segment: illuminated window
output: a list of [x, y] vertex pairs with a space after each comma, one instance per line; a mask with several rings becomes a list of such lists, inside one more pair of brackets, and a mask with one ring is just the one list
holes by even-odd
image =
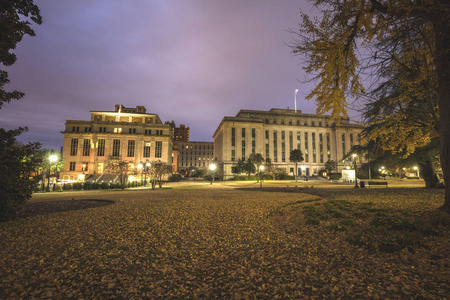
[[114, 128], [114, 133], [121, 133], [122, 132], [122, 128]]

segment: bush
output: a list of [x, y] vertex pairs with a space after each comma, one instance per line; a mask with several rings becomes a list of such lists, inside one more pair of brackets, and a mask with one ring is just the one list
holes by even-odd
[[182, 178], [180, 174], [171, 174], [173, 175], [169, 177], [169, 182], [177, 182], [181, 181]]
[[73, 185], [73, 190], [82, 190], [83, 186], [83, 184], [79, 182], [75, 183]]
[[340, 173], [330, 173], [329, 175], [331, 180], [339, 180], [342, 176], [342, 174]]

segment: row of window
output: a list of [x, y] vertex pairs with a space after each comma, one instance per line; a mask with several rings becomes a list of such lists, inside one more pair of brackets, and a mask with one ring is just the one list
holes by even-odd
[[[122, 133], [122, 128], [120, 127], [116, 127], [112, 129], [112, 132], [117, 133]], [[107, 127], [98, 127], [98, 132], [102, 133], [106, 133], [107, 131]], [[137, 131], [136, 128], [128, 128], [128, 133], [131, 134], [136, 134]], [[80, 132], [80, 127], [78, 126], [73, 126], [72, 128], [72, 132]], [[92, 131], [92, 127], [84, 127], [84, 132], [87, 133], [91, 133]], [[155, 135], [163, 135], [163, 130], [155, 130], [153, 131]], [[148, 129], [145, 129], [145, 135], [152, 135], [152, 130]]]
[[[302, 122], [299, 120], [296, 121], [296, 126], [308, 126], [308, 122], [306, 120]], [[311, 127], [315, 127], [316, 126], [316, 122], [315, 121], [311, 121], [310, 124]], [[293, 120], [291, 119], [289, 120], [288, 121], [288, 125], [294, 125]], [[285, 119], [281, 119], [280, 122], [281, 125], [285, 125]], [[277, 124], [277, 119], [273, 119], [271, 124]], [[265, 119], [265, 124], [270, 124], [270, 123], [269, 119]], [[318, 121], [318, 127], [322, 127], [322, 122], [320, 121]], [[327, 122], [325, 124], [327, 128], [329, 125]]]
[[[329, 161], [331, 158], [330, 133], [317, 133], [313, 132], [309, 133], [304, 131], [303, 136], [303, 149], [304, 159], [306, 163], [310, 162], [309, 134], [311, 134], [312, 148], [312, 163], [318, 163], [317, 155], [319, 152], [319, 162], [324, 164], [324, 139], [326, 139], [326, 156]], [[294, 143], [294, 132], [290, 130], [288, 134], [289, 152], [286, 154], [286, 132], [281, 130], [281, 161], [286, 162], [290, 153], [294, 149], [302, 149], [301, 146], [302, 135], [300, 131], [296, 131], [295, 146]], [[265, 157], [269, 158], [273, 157], [273, 162], [278, 162], [278, 133], [275, 129], [273, 132], [273, 155], [271, 157], [269, 140], [270, 134], [269, 130], [265, 130]], [[236, 132], [235, 128], [232, 128], [231, 141], [231, 160], [236, 161]], [[246, 144], [245, 139], [242, 139], [241, 150], [241, 157], [246, 158]], [[342, 135], [342, 146], [343, 154], [346, 155], [346, 136], [344, 132]], [[354, 143], [353, 133], [349, 133], [350, 149]], [[253, 133], [252, 135], [252, 153], [255, 153], [255, 140]], [[242, 128], [242, 138], [245, 138], [245, 128]], [[316, 139], [318, 135], [318, 144], [319, 148], [317, 149]], [[252, 128], [252, 134], [254, 131]]]
[[[121, 140], [114, 138], [112, 146], [111, 156], [121, 156]], [[135, 157], [136, 140], [127, 140], [127, 157]], [[91, 139], [84, 139], [82, 149], [82, 156], [90, 156], [91, 152]], [[97, 150], [97, 156], [105, 156], [106, 143], [106, 139], [98, 139]], [[71, 139], [70, 152], [70, 156], [78, 156], [78, 147], [79, 139]], [[155, 158], [162, 158], [162, 141], [155, 141]], [[143, 157], [150, 157], [151, 151], [151, 142], [144, 142], [143, 149]]]

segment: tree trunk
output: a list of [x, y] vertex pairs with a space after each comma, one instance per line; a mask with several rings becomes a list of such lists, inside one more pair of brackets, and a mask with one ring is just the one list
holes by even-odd
[[419, 170], [425, 182], [426, 186], [426, 188], [436, 188], [439, 182], [438, 178], [431, 160], [423, 160], [418, 163], [419, 165]]
[[434, 5], [441, 8], [441, 13], [433, 15], [433, 23], [436, 42], [436, 57], [435, 57], [437, 69], [438, 81], [439, 105], [439, 123], [440, 153], [441, 165], [444, 176], [445, 192], [445, 201], [441, 209], [450, 213], [450, 14], [444, 10], [444, 7], [448, 7], [448, 0], [436, 0]]

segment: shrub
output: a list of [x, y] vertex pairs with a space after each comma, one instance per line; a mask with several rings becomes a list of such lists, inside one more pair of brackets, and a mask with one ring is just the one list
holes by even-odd
[[173, 175], [169, 177], [169, 181], [172, 182], [177, 182], [181, 181], [182, 178], [180, 174], [171, 174]]

